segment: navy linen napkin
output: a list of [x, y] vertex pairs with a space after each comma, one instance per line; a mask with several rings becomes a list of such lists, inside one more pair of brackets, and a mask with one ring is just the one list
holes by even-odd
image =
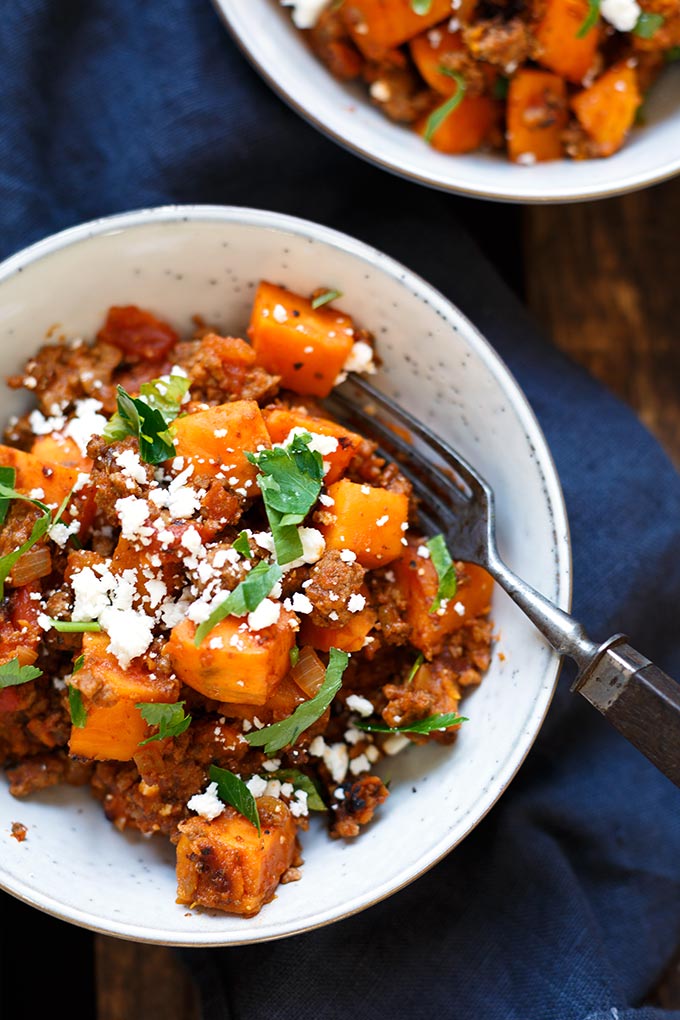
[[[680, 594], [680, 480], [658, 446], [628, 411], [547, 343], [459, 225], [461, 216], [471, 220], [468, 203], [398, 180], [349, 156], [297, 118], [258, 78], [237, 51], [206, 0], [59, 0], [16, 0], [3, 6], [0, 33], [3, 98], [0, 107], [0, 249], [3, 256], [56, 229], [109, 212], [171, 202], [214, 202], [249, 205], [297, 214], [345, 230], [392, 254], [441, 289], [470, 316], [506, 360], [538, 414], [560, 472], [572, 528], [575, 565], [574, 611], [596, 638], [621, 629], [663, 668], [680, 677], [677, 611]], [[182, 953], [201, 988], [205, 1020], [420, 1017], [433, 1015], [470, 1020], [677, 1020], [679, 1013], [641, 1005], [680, 944], [680, 793], [569, 689], [572, 673], [566, 668], [542, 733], [508, 792], [472, 834], [433, 870], [397, 895], [359, 915], [309, 934], [259, 946]]]

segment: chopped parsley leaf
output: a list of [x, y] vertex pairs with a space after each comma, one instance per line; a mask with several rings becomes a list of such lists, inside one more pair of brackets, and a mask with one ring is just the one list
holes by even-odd
[[576, 34], [576, 38], [583, 38], [594, 28], [598, 20], [600, 12], [600, 0], [588, 0], [589, 7], [586, 17], [580, 26]]
[[240, 554], [249, 559], [253, 559], [253, 554], [250, 548], [247, 531], [242, 530], [231, 546]]
[[436, 714], [403, 726], [392, 727], [379, 723], [373, 723], [361, 720], [356, 720], [353, 726], [364, 731], [393, 734], [394, 733], [409, 733], [426, 734], [447, 729], [467, 721], [466, 717], [460, 716], [456, 713]]
[[341, 291], [331, 289], [331, 290], [326, 291], [312, 299], [311, 306], [315, 310], [343, 296]]
[[31, 665], [20, 666], [18, 657], [16, 657], [0, 666], [0, 689], [21, 685], [42, 676], [42, 670]]
[[455, 596], [457, 589], [457, 579], [456, 570], [446, 545], [443, 535], [439, 534], [426, 542], [426, 546], [430, 552], [430, 557], [438, 576], [439, 584], [437, 593], [430, 609], [430, 613], [436, 612], [440, 607], [443, 600], [448, 600]]
[[81, 690], [71, 685], [68, 685], [68, 692], [69, 708], [72, 724], [77, 728], [85, 728], [87, 721], [87, 713], [84, 707]]
[[139, 746], [143, 746], [153, 741], [178, 736], [188, 728], [192, 721], [192, 717], [184, 712], [184, 700], [173, 704], [161, 703], [137, 703], [135, 707], [139, 709], [144, 720], [150, 725], [159, 727], [158, 733], [140, 742]]
[[430, 114], [426, 122], [424, 133], [425, 141], [430, 142], [438, 129], [451, 113], [459, 106], [463, 99], [466, 91], [465, 79], [460, 74], [440, 65], [439, 72], [453, 78], [456, 82], [458, 87], [454, 94]]
[[243, 616], [257, 608], [264, 599], [268, 597], [272, 589], [282, 576], [282, 571], [278, 564], [269, 564], [263, 560], [258, 563], [245, 578], [210, 615], [208, 619], [197, 628], [194, 639], [195, 646], [199, 647], [206, 635], [220, 622], [229, 615]]
[[219, 799], [233, 807], [243, 816], [255, 826], [261, 836], [261, 824], [255, 799], [245, 783], [238, 776], [226, 769], [211, 764], [209, 771], [209, 779], [216, 784]]

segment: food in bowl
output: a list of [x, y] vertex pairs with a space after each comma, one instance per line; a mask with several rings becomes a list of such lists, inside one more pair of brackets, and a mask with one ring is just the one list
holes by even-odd
[[389, 795], [377, 763], [412, 743], [453, 743], [464, 718], [457, 713], [464, 692], [480, 683], [492, 656], [491, 579], [480, 568], [452, 560], [441, 535], [428, 537], [418, 531], [418, 511], [407, 480], [378, 454], [374, 443], [329, 417], [322, 403], [347, 372], [374, 369], [374, 338], [334, 305], [338, 292], [321, 289], [307, 298], [262, 280], [256, 292], [247, 340], [218, 334], [200, 322], [186, 340], [161, 318], [136, 306], [111, 307], [93, 342], [59, 340], [45, 344], [9, 386], [30, 390], [38, 406], [9, 423], [0, 453], [0, 754], [15, 797], [62, 783], [88, 786], [115, 827], [168, 838], [177, 848], [177, 903], [247, 916], [256, 915], [281, 883], [300, 878], [300, 832], [308, 828], [310, 811], [324, 812], [331, 837], [355, 839]]
[[432, 148], [455, 155], [482, 149], [504, 151], [513, 163], [526, 165], [567, 157], [578, 160], [611, 156], [623, 146], [640, 115], [644, 98], [667, 62], [680, 58], [680, 1], [676, 0], [538, 0], [534, 4], [482, 2], [470, 0], [280, 0], [292, 10], [293, 21], [307, 37], [311, 47], [338, 80], [365, 82], [372, 102], [392, 120], [411, 126]]

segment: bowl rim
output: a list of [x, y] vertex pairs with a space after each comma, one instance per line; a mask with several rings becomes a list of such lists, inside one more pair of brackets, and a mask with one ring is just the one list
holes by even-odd
[[382, 158], [379, 153], [350, 139], [330, 126], [309, 107], [299, 100], [276, 79], [259, 59], [256, 48], [236, 27], [229, 13], [236, 9], [237, 0], [211, 0], [216, 12], [240, 50], [274, 92], [297, 114], [328, 138], [350, 153], [400, 178], [446, 193], [511, 204], [556, 205], [611, 198], [645, 189], [664, 182], [680, 174], [680, 155], [667, 161], [658, 173], [643, 175], [631, 174], [624, 176], [615, 187], [556, 188], [539, 195], [526, 193], [474, 188], [468, 184], [406, 169], [394, 161]]
[[[553, 512], [555, 544], [555, 579], [560, 596], [557, 604], [566, 611], [571, 609], [573, 576], [571, 536], [565, 501], [555, 462], [536, 415], [518, 382], [494, 347], [450, 300], [414, 271], [373, 246], [327, 226], [295, 216], [251, 207], [208, 204], [186, 204], [146, 207], [85, 221], [47, 236], [15, 252], [0, 262], [0, 285], [33, 264], [88, 240], [150, 225], [211, 222], [264, 228], [315, 240], [364, 261], [409, 287], [416, 298], [425, 300], [469, 340], [510, 401], [530, 441], [543, 474], [546, 495]], [[279, 932], [274, 924], [250, 937], [246, 932], [221, 941], [213, 931], [194, 932], [189, 939], [171, 931], [149, 931], [148, 926], [110, 923], [103, 925], [85, 910], [71, 908], [50, 895], [30, 893], [6, 884], [0, 871], [0, 888], [21, 901], [45, 913], [94, 932], [135, 942], [181, 947], [219, 947], [267, 942], [308, 932], [352, 916], [394, 895], [433, 868], [470, 834], [496, 804], [518, 772], [538, 736], [555, 693], [564, 658], [551, 651], [540, 688], [523, 733], [501, 771], [490, 783], [479, 812], [472, 813], [460, 834], [450, 843], [443, 837], [427, 855], [404, 872], [396, 884], [385, 883], [370, 900], [351, 900], [342, 913], [329, 911], [291, 929]]]

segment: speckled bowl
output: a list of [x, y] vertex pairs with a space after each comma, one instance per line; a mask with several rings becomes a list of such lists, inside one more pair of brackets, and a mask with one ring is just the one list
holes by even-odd
[[[423, 280], [384, 255], [351, 238], [312, 223], [262, 211], [223, 207], [170, 207], [129, 213], [75, 227], [24, 250], [0, 265], [0, 369], [3, 375], [16, 371], [56, 323], [66, 336], [92, 337], [110, 304], [135, 303], [148, 307], [188, 332], [195, 313], [224, 331], [243, 333], [257, 280], [269, 277], [307, 293], [320, 284], [336, 287], [344, 293], [342, 304], [361, 325], [374, 331], [384, 364], [376, 383], [450, 439], [490, 479], [497, 491], [500, 545], [511, 567], [566, 609], [570, 599], [570, 545], [560, 485], [548, 448], [526, 399], [498, 356], [464, 316]], [[464, 702], [468, 722], [454, 747], [413, 747], [388, 762], [392, 792], [379, 817], [355, 842], [332, 842], [317, 819], [302, 839], [305, 862], [302, 881], [281, 887], [275, 899], [251, 920], [188, 909], [175, 903], [174, 853], [168, 842], [116, 831], [86, 790], [56, 787], [19, 802], [9, 795], [4, 778], [0, 780], [0, 887], [31, 905], [73, 923], [118, 937], [171, 945], [218, 946], [279, 938], [332, 922], [389, 896], [431, 867], [471, 831], [506, 788], [533, 743], [550, 702], [558, 672], [558, 658], [501, 592], [494, 597], [493, 610], [499, 641], [488, 676]], [[26, 405], [14, 392], [2, 398], [6, 416]], [[9, 834], [14, 820], [27, 825], [28, 837], [21, 844]]]
[[513, 165], [502, 155], [477, 153], [454, 156], [437, 152], [409, 127], [393, 123], [372, 104], [364, 86], [336, 81], [310, 50], [302, 33], [293, 27], [289, 8], [282, 9], [276, 0], [212, 0], [242, 50], [269, 84], [300, 114], [335, 141], [378, 166], [416, 182], [450, 192], [503, 201], [533, 203], [558, 203], [608, 197], [646, 187], [680, 173], [680, 63], [666, 68], [645, 102], [644, 126], [636, 128], [621, 151], [607, 159], [581, 161], [559, 160], [528, 166]]

